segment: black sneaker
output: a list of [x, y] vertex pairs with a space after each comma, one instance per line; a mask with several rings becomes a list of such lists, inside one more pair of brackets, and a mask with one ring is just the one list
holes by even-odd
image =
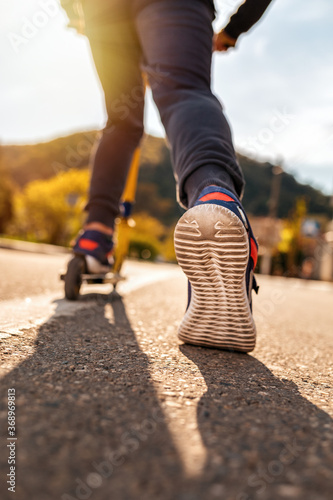
[[108, 272], [111, 270], [113, 263], [113, 241], [112, 237], [96, 230], [86, 230], [78, 237], [73, 248], [74, 255], [85, 256], [86, 263], [88, 272], [92, 274], [103, 274]]
[[259, 291], [253, 273], [257, 262], [258, 246], [242, 205], [235, 195], [227, 190], [216, 186], [209, 186], [202, 191], [194, 207], [188, 210], [179, 220], [175, 230], [175, 248], [178, 262], [189, 280], [189, 304], [178, 333], [180, 339], [186, 343], [225, 349], [249, 352], [255, 348], [256, 330], [252, 314], [252, 290]]

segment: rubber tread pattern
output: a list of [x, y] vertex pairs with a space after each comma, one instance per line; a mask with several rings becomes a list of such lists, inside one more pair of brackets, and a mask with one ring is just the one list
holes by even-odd
[[184, 214], [178, 222], [175, 231], [175, 249], [178, 262], [191, 284], [192, 292], [191, 301], [180, 326], [178, 334], [180, 339], [185, 343], [246, 352], [251, 352], [255, 348], [256, 330], [250, 307], [246, 289], [246, 273], [249, 257], [249, 238], [243, 223], [235, 213], [222, 206], [211, 204], [204, 204], [193, 207]]

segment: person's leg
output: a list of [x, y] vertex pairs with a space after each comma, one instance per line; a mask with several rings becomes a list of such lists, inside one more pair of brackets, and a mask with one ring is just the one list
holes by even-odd
[[152, 3], [137, 13], [136, 24], [144, 56], [145, 69], [148, 75], [154, 98], [161, 116], [171, 148], [173, 164], [178, 186], [179, 201], [187, 208], [193, 206], [203, 188], [212, 184], [226, 188], [241, 197], [244, 183], [242, 173], [236, 159], [229, 126], [223, 114], [220, 103], [211, 91], [210, 84], [213, 28], [212, 28], [213, 12], [205, 3], [197, 1], [189, 2], [185, 0], [163, 0]]
[[119, 202], [124, 188], [129, 167], [135, 150], [140, 142], [143, 132], [144, 88], [140, 69], [141, 51], [127, 1], [102, 2], [97, 0], [94, 2], [85, 2], [86, 27], [96, 68], [104, 91], [108, 120], [95, 153], [93, 161], [93, 168], [90, 187], [89, 200], [86, 210], [88, 210], [87, 227], [91, 229], [101, 230], [104, 226], [112, 229], [116, 218], [119, 212]]
[[253, 276], [257, 253], [257, 245], [245, 214], [239, 200], [243, 189], [243, 176], [236, 160], [229, 127], [219, 103], [210, 91], [210, 72], [212, 48], [212, 11], [203, 2], [182, 0], [160, 0], [140, 11], [137, 17], [137, 26], [154, 98], [160, 112], [171, 147], [180, 200], [189, 209], [178, 221], [175, 231], [175, 249], [178, 262], [189, 280], [190, 286], [189, 303], [178, 333], [180, 339], [187, 343], [249, 352], [254, 348], [256, 332], [251, 309], [251, 298], [252, 288], [257, 289]]
[[74, 254], [85, 257], [87, 269], [92, 273], [106, 273], [112, 264], [113, 242], [112, 237], [114, 222], [119, 212], [119, 205], [134, 152], [140, 141], [143, 131], [144, 87], [140, 70], [141, 51], [129, 7], [130, 0], [114, 0], [110, 2], [96, 0], [92, 2], [84, 2], [86, 28], [95, 64], [104, 92], [108, 120], [94, 155], [89, 197], [89, 201], [87, 205], [88, 217], [83, 231], [78, 237], [73, 248]]

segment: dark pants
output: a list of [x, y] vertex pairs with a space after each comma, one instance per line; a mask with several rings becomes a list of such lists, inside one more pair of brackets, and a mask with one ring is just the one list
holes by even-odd
[[112, 227], [114, 220], [118, 213], [120, 200], [133, 154], [143, 135], [144, 89], [142, 70], [147, 74], [150, 86], [164, 126], [170, 146], [179, 201], [186, 208], [191, 207], [204, 187], [213, 184], [226, 188], [241, 196], [244, 183], [242, 173], [236, 159], [229, 127], [218, 100], [211, 92], [212, 22], [214, 15], [209, 5], [199, 0], [153, 0], [142, 9], [135, 9], [139, 0], [85, 1], [85, 12], [87, 20], [87, 30], [96, 66], [105, 94], [108, 121], [95, 154], [88, 207], [88, 222], [98, 221]]

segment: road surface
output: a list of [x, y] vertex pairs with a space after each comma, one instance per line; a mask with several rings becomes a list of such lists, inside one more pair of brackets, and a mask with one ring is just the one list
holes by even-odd
[[[21, 500], [71, 500], [75, 499], [114, 500], [330, 500], [333, 492], [333, 405], [332, 401], [333, 347], [333, 288], [331, 284], [277, 278], [259, 277], [261, 288], [254, 305], [258, 332], [256, 351], [248, 355], [184, 345], [177, 340], [177, 330], [186, 302], [186, 280], [177, 266], [129, 262], [125, 271], [129, 278], [119, 290], [124, 299], [111, 302], [108, 285], [84, 289], [80, 302], [70, 304], [62, 299], [62, 286], [57, 276], [68, 257], [61, 255], [42, 255], [0, 249], [0, 270], [1, 430], [1, 498]], [[15, 389], [17, 440], [7, 439], [7, 409], [8, 389]], [[9, 492], [10, 457], [14, 457], [16, 469], [11, 471], [16, 493]]]

